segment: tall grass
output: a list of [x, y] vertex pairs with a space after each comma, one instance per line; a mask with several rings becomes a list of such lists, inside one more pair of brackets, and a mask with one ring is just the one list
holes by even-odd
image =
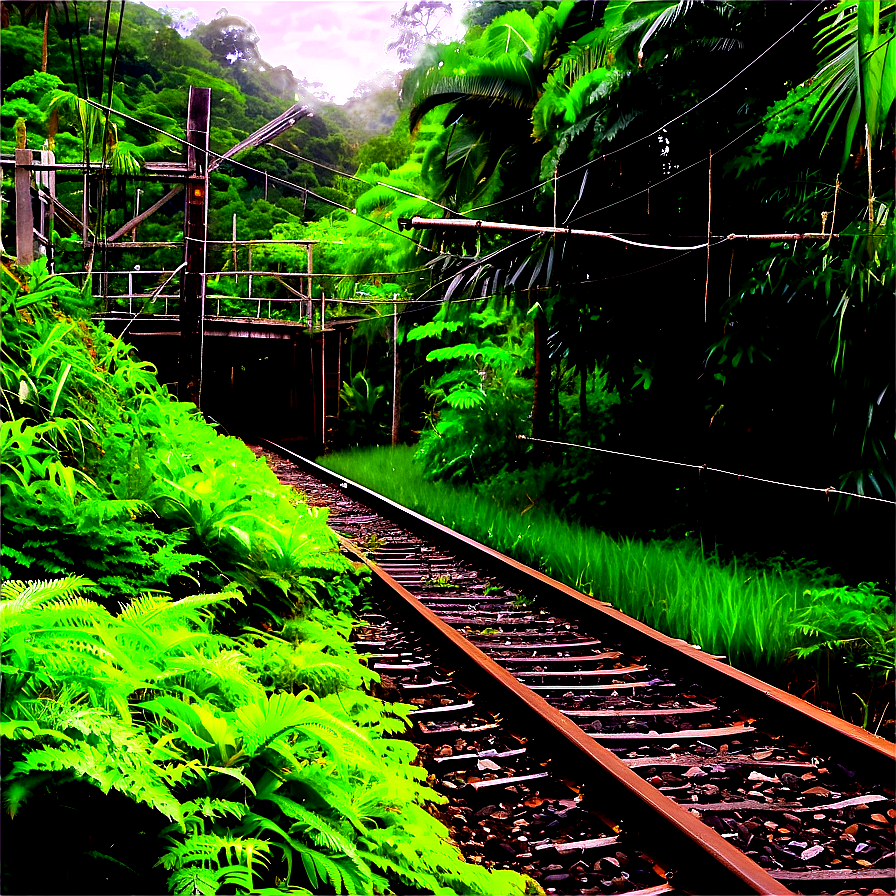
[[706, 653], [726, 655], [734, 665], [759, 671], [779, 666], [803, 640], [788, 622], [811, 601], [804, 592], [814, 584], [798, 573], [740, 569], [735, 562], [723, 565], [685, 546], [643, 542], [628, 538], [614, 539], [601, 532], [574, 524], [537, 507], [522, 515], [501, 508], [496, 501], [471, 490], [426, 481], [414, 463], [412, 448], [353, 449], [326, 457], [320, 463], [436, 521], [484, 543], [590, 595], [609, 602], [618, 609], [663, 632], [700, 646]]

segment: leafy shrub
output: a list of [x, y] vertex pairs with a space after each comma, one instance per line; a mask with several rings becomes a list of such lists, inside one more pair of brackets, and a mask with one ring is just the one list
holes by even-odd
[[350, 382], [345, 382], [341, 385], [339, 396], [342, 403], [340, 417], [340, 441], [347, 445], [356, 446], [375, 444], [386, 438], [387, 432], [386, 418], [388, 413], [387, 402], [383, 398], [386, 387], [382, 385], [374, 386], [361, 372], [357, 372]]
[[896, 609], [892, 595], [880, 590], [876, 583], [862, 582], [855, 588], [844, 587], [824, 588], [805, 594], [813, 602], [796, 615], [791, 623], [793, 629], [809, 639], [811, 643], [795, 648], [796, 657], [803, 658], [831, 652], [845, 656], [846, 661], [866, 670], [874, 678], [886, 683], [893, 675], [896, 650]]
[[[492, 874], [463, 862], [439, 825], [420, 807], [423, 800], [444, 801], [424, 785], [426, 771], [411, 764], [416, 749], [407, 742], [383, 737], [406, 728], [409, 706], [385, 704], [360, 689], [375, 678], [344, 639], [352, 624], [348, 618], [314, 613], [274, 634], [255, 631], [236, 641], [211, 631], [211, 608], [234, 601], [235, 595], [198, 595], [175, 601], [159, 594], [128, 602], [117, 616], [79, 594], [89, 584], [71, 577], [53, 582], [5, 583], [0, 593], [5, 681], [2, 697], [5, 808], [15, 820], [74, 780], [91, 780], [104, 794], [114, 789], [154, 810], [162, 866], [169, 872], [168, 885], [172, 893], [256, 892], [265, 887], [333, 888], [338, 894], [413, 888], [441, 892], [522, 892], [522, 877], [509, 873]], [[132, 887], [147, 868], [134, 868]], [[18, 844], [13, 824], [4, 831]], [[41, 877], [29, 868], [29, 883]]]
[[23, 272], [4, 269], [2, 288], [3, 318], [3, 397], [10, 419], [0, 425], [2, 467], [5, 577], [40, 578], [73, 571], [94, 581], [101, 596], [134, 597], [147, 589], [170, 588], [185, 594], [193, 586], [217, 590], [234, 581], [254, 596], [257, 612], [289, 615], [305, 602], [345, 610], [359, 591], [352, 567], [341, 557], [322, 510], [310, 508], [280, 486], [271, 471], [239, 441], [217, 435], [188, 404], [173, 401], [156, 380], [152, 366], [132, 358], [128, 346], [81, 321], [72, 321], [59, 310], [58, 299], [76, 291], [62, 277], [50, 277], [42, 260]]
[[526, 446], [516, 437], [526, 427], [532, 399], [532, 382], [522, 374], [531, 363], [533, 341], [531, 329], [511, 306], [489, 303], [480, 311], [461, 317], [464, 312], [449, 304], [442, 305], [432, 322], [410, 330], [408, 341], [459, 334], [456, 338], [463, 340], [430, 351], [426, 361], [444, 363], [444, 372], [430, 383], [428, 393], [434, 405], [430, 427], [422, 433], [416, 456], [425, 469], [427, 478], [462, 483], [480, 481], [500, 471], [525, 465]]
[[[534, 382], [527, 375], [534, 362], [534, 343], [531, 325], [515, 307], [490, 301], [479, 312], [467, 313], [445, 304], [432, 321], [409, 332], [408, 340], [439, 338], [448, 344], [428, 352], [427, 361], [444, 363], [445, 371], [433, 380], [428, 390], [434, 405], [431, 427], [422, 433], [416, 456], [429, 479], [474, 485], [479, 492], [502, 506], [525, 512], [537, 504], [567, 515], [593, 514], [596, 505], [604, 502], [608, 489], [600, 456], [588, 451], [553, 449], [550, 460], [532, 453], [530, 446], [516, 437], [529, 431]], [[587, 445], [601, 442], [619, 396], [608, 388], [605, 374], [598, 369], [590, 377], [590, 389], [585, 390], [583, 420], [581, 395], [574, 393], [572, 371], [558, 377], [554, 427], [563, 432], [564, 440]]]
[[[0, 589], [0, 731], [4, 806], [14, 821], [4, 825], [4, 885], [13, 890], [60, 892], [74, 880], [86, 880], [91, 892], [237, 893], [336, 891], [523, 892], [525, 878], [466, 865], [422, 803], [442, 799], [426, 787], [411, 743], [386, 737], [405, 729], [409, 707], [384, 704], [363, 690], [376, 679], [346, 641], [354, 623], [344, 613], [360, 596], [361, 578], [341, 556], [323, 510], [309, 507], [240, 442], [218, 436], [189, 405], [173, 401], [123, 343], [61, 313], [56, 297], [71, 287], [38, 265], [24, 271], [5, 270], [2, 287], [4, 352], [2, 396], [9, 417], [0, 425], [5, 559], [43, 580], [5, 582]], [[44, 861], [47, 828], [65, 844], [63, 863]], [[235, 609], [261, 617], [258, 627], [240, 626]], [[64, 574], [77, 566], [97, 580]], [[167, 871], [167, 884], [158, 881], [153, 862]], [[58, 820], [76, 820], [72, 833]]]

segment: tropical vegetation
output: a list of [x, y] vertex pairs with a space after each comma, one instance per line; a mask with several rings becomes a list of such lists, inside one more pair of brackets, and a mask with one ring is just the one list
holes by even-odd
[[[411, 69], [372, 76], [340, 107], [321, 87], [263, 59], [255, 26], [223, 9], [209, 23], [136, 4], [2, 2], [2, 149], [52, 150], [59, 163], [87, 166], [87, 174], [57, 178], [58, 199], [79, 221], [57, 213], [35, 266], [21, 270], [8, 257], [15, 241], [12, 165], [3, 165], [3, 593], [3, 774], [6, 812], [3, 887], [53, 890], [108, 879], [108, 891], [251, 892], [276, 889], [518, 891], [526, 882], [464, 866], [422, 805], [432, 798], [397, 733], [405, 713], [370, 696], [371, 675], [346, 645], [353, 610], [363, 603], [363, 577], [340, 558], [323, 514], [280, 488], [265, 465], [160, 386], [153, 365], [88, 321], [99, 310], [163, 312], [164, 274], [182, 264], [182, 199], [172, 198], [106, 255], [95, 247], [171, 188], [146, 167], [183, 163], [188, 86], [212, 89], [211, 150], [221, 155], [299, 101], [316, 113], [211, 173], [208, 226], [218, 278], [207, 285], [216, 312], [252, 316], [267, 298], [274, 316], [297, 320], [306, 313], [278, 271], [304, 271], [307, 241], [315, 241], [313, 303], [350, 333], [340, 346], [339, 421], [324, 448], [386, 445], [390, 440], [393, 363], [399, 377], [400, 440], [409, 447], [332, 459], [343, 471], [682, 637], [892, 736], [886, 686], [893, 672], [893, 182], [896, 4], [890, 0], [809, 4], [680, 0], [469, 0], [463, 39], [444, 43], [434, 27], [446, 4], [424, 0], [396, 16], [396, 47]], [[98, 299], [130, 279], [145, 296], [140, 308]], [[480, 221], [553, 230], [518, 234], [469, 225]], [[235, 401], [220, 422], [236, 434], [245, 422]], [[67, 852], [56, 864], [37, 855], [49, 840]], [[418, 219], [467, 218], [465, 228], [421, 224]], [[251, 285], [237, 271], [270, 270]], [[109, 265], [130, 274], [103, 281]]]
[[[468, 865], [424, 804], [444, 799], [427, 787], [412, 744], [390, 736], [406, 729], [409, 706], [382, 702], [369, 691], [378, 679], [347, 640], [356, 624], [349, 614], [363, 604], [363, 576], [341, 554], [323, 512], [277, 482], [269, 468], [238, 440], [218, 435], [189, 405], [175, 401], [123, 342], [64, 312], [83, 298], [41, 258], [27, 270], [4, 264], [2, 286], [4, 420], [1, 427], [4, 542], [0, 616], [3, 686], [0, 698], [4, 823], [3, 884], [4, 892], [302, 892], [371, 893], [413, 889], [434, 892], [525, 892], [525, 878]], [[41, 859], [48, 841], [56, 842], [54, 862]]]

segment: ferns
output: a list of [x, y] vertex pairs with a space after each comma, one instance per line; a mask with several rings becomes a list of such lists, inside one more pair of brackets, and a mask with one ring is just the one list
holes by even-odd
[[[386, 705], [356, 687], [371, 678], [344, 639], [352, 624], [338, 616], [327, 631], [325, 613], [291, 623], [279, 637], [251, 632], [238, 642], [210, 633], [207, 608], [228, 599], [224, 594], [172, 600], [152, 594], [126, 605], [118, 616], [77, 594], [78, 580], [42, 583], [7, 583], [2, 592], [5, 667], [25, 671], [46, 668], [3, 693], [3, 728], [12, 768], [5, 782], [5, 809], [15, 817], [33, 794], [67, 780], [86, 779], [104, 792], [118, 790], [174, 822], [162, 831], [169, 845], [160, 859], [173, 892], [216, 892], [225, 886], [247, 893], [276, 878], [296, 876], [312, 889], [326, 885], [341, 893], [366, 893], [409, 886], [440, 892], [492, 892], [492, 876], [466, 866], [445, 839], [447, 831], [419, 807], [423, 801], [443, 799], [424, 786], [425, 770], [412, 765], [415, 747], [383, 735], [406, 728], [408, 707]], [[329, 694], [264, 692], [257, 676], [285, 676], [294, 688], [298, 680], [322, 677]], [[46, 686], [55, 688], [55, 700], [41, 699]], [[303, 657], [313, 672], [301, 670]], [[523, 891], [508, 884], [507, 893]]]
[[[168, 873], [168, 892], [188, 894], [302, 892], [323, 887], [342, 893], [387, 892], [408, 882], [442, 892], [449, 880], [466, 881], [463, 863], [444, 839], [447, 832], [419, 807], [440, 797], [425, 787], [412, 745], [386, 737], [407, 727], [407, 707], [385, 705], [362, 690], [376, 679], [347, 641], [354, 624], [345, 613], [359, 595], [361, 578], [341, 556], [323, 513], [308, 507], [278, 483], [268, 467], [236, 440], [219, 438], [188, 406], [171, 401], [146, 365], [130, 359], [127, 347], [42, 305], [64, 287], [36, 267], [21, 280], [3, 279], [3, 400], [14, 419], [1, 424], [5, 581], [0, 589], [0, 729], [4, 758], [3, 802], [11, 818], [3, 838], [31, 830], [63, 804], [114, 801], [118, 792], [141, 809], [139, 828], [118, 830], [121, 805], [95, 823], [117, 831], [99, 851], [94, 842], [71, 854], [69, 872], [76, 876], [97, 861], [128, 868], [141, 880], [151, 880], [153, 860]], [[135, 857], [112, 846], [135, 838], [156, 846], [155, 855]], [[264, 630], [224, 614], [239, 605], [242, 613], [264, 613]], [[28, 867], [29, 882], [42, 870]]]

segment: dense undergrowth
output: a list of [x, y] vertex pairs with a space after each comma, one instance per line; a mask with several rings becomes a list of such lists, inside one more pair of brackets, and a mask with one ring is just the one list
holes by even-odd
[[25, 271], [3, 268], [3, 480], [2, 692], [3, 862], [3, 892], [176, 893], [375, 892], [522, 893], [526, 878], [467, 865], [423, 803], [436, 800], [408, 742], [386, 736], [406, 728], [408, 707], [385, 703], [369, 694], [375, 678], [348, 644], [352, 606], [362, 599], [362, 575], [341, 557], [323, 511], [309, 507], [278, 483], [268, 467], [238, 441], [220, 436], [188, 405], [175, 402], [123, 343], [64, 313], [79, 297], [40, 262]]
[[410, 447], [347, 451], [321, 459], [325, 466], [370, 487], [392, 499], [585, 592], [610, 602], [617, 608], [666, 633], [693, 642], [709, 653], [725, 655], [734, 665], [786, 685], [860, 723], [876, 729], [893, 716], [888, 705], [895, 639], [893, 598], [867, 582], [856, 588], [845, 588], [836, 576], [814, 565], [769, 561], [744, 566], [703, 557], [698, 545], [676, 542], [647, 542], [629, 538], [613, 538], [536, 506], [523, 514], [500, 505], [501, 495], [426, 481]]

